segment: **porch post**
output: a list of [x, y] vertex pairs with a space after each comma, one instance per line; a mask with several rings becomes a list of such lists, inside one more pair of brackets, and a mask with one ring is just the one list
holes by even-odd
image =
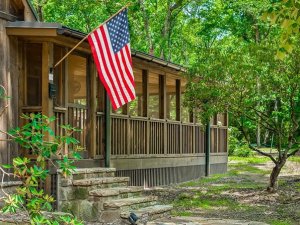
[[164, 119], [164, 123], [163, 140], [164, 154], [167, 154], [167, 141], [168, 143], [167, 136], [167, 130], [166, 113], [166, 76], [164, 75], [159, 75], [159, 93], [160, 97], [159, 102], [159, 117], [160, 119]]
[[110, 167], [111, 146], [111, 122], [110, 109], [111, 105], [109, 97], [106, 91], [105, 92], [105, 167]]
[[210, 125], [210, 121], [207, 121], [206, 128], [206, 143], [205, 160], [205, 176], [209, 176], [210, 174], [210, 150], [211, 140], [210, 135], [211, 137], [210, 128], [211, 130]]
[[86, 90], [88, 90], [87, 95], [88, 93], [88, 101], [87, 103], [89, 112], [88, 113], [89, 120], [88, 121], [90, 129], [87, 131], [89, 140], [88, 139], [89, 147], [89, 157], [91, 158], [95, 158], [96, 154], [96, 147], [97, 149], [96, 142], [96, 123], [97, 103], [97, 99], [96, 95], [97, 89], [97, 74], [94, 63], [92, 63], [92, 61], [91, 56], [88, 61], [89, 67], [88, 65], [89, 71], [88, 69], [89, 73], [88, 75], [89, 79], [88, 87], [91, 87]]
[[[53, 80], [53, 76], [49, 77], [50, 68], [53, 66], [53, 44], [48, 42], [44, 42], [42, 45], [42, 95], [42, 114], [48, 116], [48, 117], [53, 116], [53, 99], [49, 97], [49, 83], [54, 81]], [[48, 137], [47, 137], [45, 138], [50, 138]], [[54, 128], [53, 126], [52, 129]]]
[[[53, 44], [48, 42], [43, 42], [42, 47], [42, 114], [47, 116], [50, 117], [54, 115], [53, 108], [53, 99], [49, 97], [49, 86], [50, 82], [53, 82], [53, 74], [51, 78], [50, 74], [49, 76], [50, 70], [53, 66]], [[49, 194], [51, 193], [51, 178], [52, 177], [48, 176], [45, 182], [45, 192]], [[48, 135], [46, 135], [44, 139], [48, 141], [52, 138]], [[54, 125], [50, 124], [51, 129], [54, 130]], [[48, 165], [48, 169], [50, 167], [49, 163]]]
[[142, 90], [143, 88], [142, 95], [142, 115], [143, 117], [147, 117], [146, 130], [146, 153], [148, 156], [150, 149], [149, 143], [150, 137], [150, 122], [148, 116], [149, 118], [149, 106], [148, 108], [149, 102], [149, 71], [147, 70], [142, 70]]
[[176, 79], [176, 120], [179, 121], [180, 121], [179, 134], [179, 151], [181, 155], [182, 153], [182, 130], [181, 113], [181, 81], [180, 79]]

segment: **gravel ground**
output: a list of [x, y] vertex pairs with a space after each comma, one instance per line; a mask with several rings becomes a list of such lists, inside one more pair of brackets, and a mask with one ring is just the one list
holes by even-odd
[[[160, 200], [166, 203], [173, 203], [174, 207], [173, 216], [192, 216], [198, 218], [216, 218], [234, 220], [258, 221], [276, 225], [300, 225], [300, 163], [292, 162], [288, 162], [281, 173], [279, 180], [279, 190], [275, 193], [270, 193], [266, 191], [269, 177], [269, 173], [272, 167], [272, 162], [257, 164], [246, 164], [239, 162], [230, 162], [229, 173], [216, 179], [214, 176], [204, 182], [200, 180], [181, 185], [164, 187], [149, 190], [149, 192], [160, 196]], [[243, 169], [245, 164], [251, 170]], [[211, 205], [212, 201], [216, 203]]]

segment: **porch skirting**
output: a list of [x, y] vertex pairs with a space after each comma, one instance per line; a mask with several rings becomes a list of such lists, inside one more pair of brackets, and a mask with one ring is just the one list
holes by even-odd
[[[190, 166], [171, 167], [157, 168], [140, 169], [124, 170], [116, 170], [116, 176], [123, 177], [130, 177], [129, 185], [136, 186], [141, 186], [150, 187], [162, 185], [166, 185], [184, 182], [199, 178], [205, 176], [205, 165], [194, 165]], [[211, 173], [225, 173], [227, 170], [227, 163], [219, 163], [217, 164], [213, 164], [209, 167], [211, 167]]]

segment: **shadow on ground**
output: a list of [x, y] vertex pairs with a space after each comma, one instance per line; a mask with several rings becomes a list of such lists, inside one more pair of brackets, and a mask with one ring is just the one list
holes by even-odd
[[174, 206], [173, 216], [180, 216], [231, 219], [257, 221], [268, 223], [272, 225], [300, 225], [300, 162], [288, 162], [282, 173], [279, 183], [279, 192], [270, 194], [265, 190], [267, 186], [270, 172], [272, 167], [272, 162], [265, 160], [252, 160], [254, 161], [234, 158], [236, 159], [229, 162], [229, 171], [225, 174], [219, 174], [193, 181], [188, 182], [178, 185], [154, 189], [155, 194], [160, 196], [161, 200], [167, 203], [172, 203]]

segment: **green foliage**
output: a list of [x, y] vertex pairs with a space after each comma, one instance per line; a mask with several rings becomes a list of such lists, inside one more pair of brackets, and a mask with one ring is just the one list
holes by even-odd
[[233, 156], [246, 157], [252, 156], [253, 154], [252, 150], [249, 147], [246, 140], [244, 138], [239, 130], [235, 127], [231, 127], [228, 129], [229, 133], [228, 141], [229, 149], [229, 156]]
[[251, 164], [260, 164], [268, 162], [270, 162], [270, 159], [266, 157], [254, 156], [244, 158], [246, 157], [232, 156], [230, 156], [229, 159], [229, 161], [234, 161], [246, 163]]
[[[280, 40], [280, 35], [278, 27], [269, 24], [260, 17], [264, 11], [272, 5], [267, 1], [258, 2], [249, 0], [245, 2], [239, 1], [224, 3], [221, 8], [228, 9], [219, 11], [221, 18], [231, 18], [232, 22], [227, 21], [225, 26], [221, 24], [219, 33], [210, 45], [202, 46], [197, 57], [188, 74], [189, 81], [186, 94], [186, 101], [190, 108], [201, 108], [201, 119], [204, 123], [217, 113], [228, 111], [234, 121], [234, 125], [241, 131], [250, 148], [270, 158], [277, 165], [270, 176], [276, 176], [270, 179], [269, 190], [276, 190], [276, 185], [277, 175], [288, 158], [300, 150], [299, 134], [300, 102], [300, 89], [299, 57], [300, 53], [299, 48], [300, 44], [299, 39], [295, 39], [295, 50], [282, 61], [274, 59], [277, 49], [277, 44]], [[277, 156], [261, 151], [253, 142], [256, 138], [256, 134], [258, 129], [268, 133], [272, 137]], [[247, 154], [247, 150], [242, 148], [242, 154]], [[212, 5], [218, 6], [216, 1], [211, 1]]]
[[[19, 127], [11, 130], [9, 134], [13, 141], [19, 144], [22, 149], [26, 150], [27, 154], [31, 155], [33, 159], [21, 156], [14, 158], [12, 165], [3, 165], [3, 168], [12, 169], [13, 171], [13, 176], [23, 183], [16, 189], [16, 194], [8, 195], [5, 201], [5, 205], [2, 210], [5, 213], [14, 213], [25, 210], [30, 218], [31, 224], [82, 224], [74, 218], [71, 218], [67, 216], [57, 218], [53, 220], [48, 219], [43, 213], [45, 211], [51, 211], [54, 198], [45, 193], [43, 189], [40, 188], [40, 184], [44, 182], [49, 175], [48, 165], [51, 163], [63, 172], [61, 173], [65, 176], [69, 175], [75, 168], [73, 165], [74, 160], [70, 160], [69, 157], [76, 159], [80, 158], [78, 152], [82, 148], [78, 146], [79, 141], [72, 137], [73, 132], [78, 132], [79, 130], [68, 125], [61, 127], [66, 135], [64, 136], [56, 136], [51, 128], [51, 123], [55, 122], [55, 117], [49, 117], [39, 114], [32, 114], [28, 115], [24, 115], [21, 117], [29, 122], [22, 127]], [[73, 144], [73, 151], [72, 149], [67, 156], [64, 152], [64, 147], [69, 144]], [[57, 160], [53, 161], [53, 158], [60, 158], [63, 160]]]
[[279, 220], [273, 220], [273, 219], [268, 222], [272, 225], [294, 225], [292, 224], [294, 223], [289, 220], [283, 220], [285, 221]]
[[137, 0], [120, 0], [116, 1], [112, 0], [105, 1], [85, 0], [71, 0], [66, 1], [56, 0], [32, 0], [33, 3], [41, 19], [47, 22], [58, 22], [64, 25], [84, 32], [88, 32], [92, 30], [111, 16], [124, 6], [129, 3], [129, 20], [131, 40], [131, 44], [134, 49], [149, 53], [152, 52], [157, 56], [170, 60], [178, 62], [184, 62], [187, 57], [186, 49], [192, 49], [189, 39], [189, 32], [192, 30], [185, 23], [187, 16], [187, 12], [185, 12], [189, 7], [190, 0], [159, 0], [155, 1]]
[[300, 156], [293, 156], [295, 157], [291, 157], [290, 160], [293, 162], [300, 162]]
[[277, 58], [283, 60], [286, 55], [291, 53], [295, 47], [295, 42], [293, 39], [299, 34], [300, 22], [300, 2], [297, 0], [276, 0], [263, 15], [262, 17], [265, 21], [269, 21], [273, 25], [277, 24], [281, 29], [279, 45], [279, 48], [277, 52]]

